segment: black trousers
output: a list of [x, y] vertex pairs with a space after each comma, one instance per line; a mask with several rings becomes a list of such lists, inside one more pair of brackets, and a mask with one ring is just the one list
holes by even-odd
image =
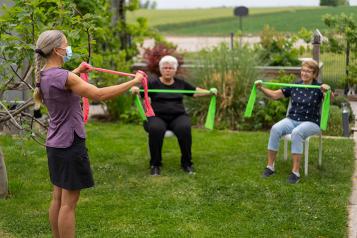
[[165, 132], [167, 130], [173, 131], [178, 140], [181, 152], [181, 166], [192, 166], [191, 157], [191, 147], [192, 143], [191, 126], [191, 121], [188, 115], [184, 114], [174, 116], [161, 116], [149, 117], [147, 122], [144, 125], [145, 130], [149, 133], [149, 139], [150, 157], [151, 155], [150, 164], [152, 166], [161, 166], [162, 156], [162, 149]]

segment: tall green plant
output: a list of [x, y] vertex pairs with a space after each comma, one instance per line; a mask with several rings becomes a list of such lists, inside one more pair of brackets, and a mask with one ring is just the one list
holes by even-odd
[[[124, 0], [110, 1], [107, 0], [106, 8], [107, 9], [100, 13], [105, 21], [101, 26], [100, 30], [95, 36], [95, 44], [93, 48], [93, 54], [91, 62], [94, 65], [105, 68], [127, 72], [130, 72], [130, 67], [133, 61], [132, 59], [138, 55], [138, 45], [141, 45], [146, 37], [154, 38], [156, 40], [162, 40], [161, 34], [149, 27], [147, 19], [141, 17], [137, 18], [135, 22], [129, 24], [126, 20], [126, 13], [129, 11], [136, 11], [139, 7], [139, 0], [122, 1]], [[132, 115], [130, 113], [132, 101], [130, 97], [118, 97], [107, 102], [106, 102], [109, 114], [111, 119], [116, 120], [121, 118], [125, 118], [124, 114]], [[91, 79], [100, 86], [106, 86], [116, 84], [128, 80], [125, 78], [118, 78], [117, 76], [102, 74], [93, 74]]]
[[11, 7], [3, 6], [2, 9], [3, 14], [0, 18], [0, 58], [1, 62], [0, 66], [1, 78], [0, 83], [1, 87], [0, 96], [5, 91], [9, 89], [17, 89], [18, 82], [22, 82], [29, 90], [33, 89], [33, 83], [31, 75], [35, 44], [39, 34], [46, 30], [53, 29], [57, 29], [61, 30], [65, 33], [74, 52], [74, 59], [65, 66], [71, 68], [78, 64], [83, 59], [88, 60], [91, 56], [93, 46], [95, 43], [92, 36], [100, 32], [100, 27], [104, 22], [100, 14], [105, 8], [105, 0], [95, 0], [91, 2], [97, 8], [90, 8], [91, 12], [85, 12], [74, 3], [82, 1], [56, 0], [49, 1], [41, 0], [35, 0], [31, 1], [25, 0], [16, 0]]
[[329, 135], [336, 136], [341, 136], [343, 131], [342, 124], [342, 111], [338, 106], [332, 105], [331, 104], [330, 111], [329, 120], [328, 125], [327, 132]]
[[346, 73], [345, 80], [348, 85], [350, 89], [350, 94], [354, 94], [354, 87], [357, 83], [357, 44], [357, 20], [354, 15], [347, 15], [343, 13], [339, 15], [325, 15], [323, 18], [324, 22], [329, 28], [328, 32], [325, 33], [328, 38], [328, 42], [326, 50], [335, 53], [346, 54]]
[[[14, 0], [11, 7], [3, 6], [1, 10], [3, 14], [0, 18], [0, 98], [5, 90], [15, 89], [20, 85], [25, 84], [30, 91], [34, 88], [31, 75], [33, 58], [36, 39], [43, 30], [58, 29], [65, 33], [74, 52], [74, 59], [65, 65], [66, 68], [72, 69], [83, 60], [87, 61], [96, 66], [129, 72], [132, 58], [138, 54], [137, 45], [142, 43], [146, 36], [151, 36], [155, 38], [161, 38], [156, 31], [151, 31], [145, 18], [138, 18], [136, 22], [130, 24], [124, 23], [122, 17], [114, 18], [111, 11], [117, 1], [101, 0], [86, 1], [82, 0], [31, 0]], [[113, 85], [121, 81], [117, 77], [101, 74], [91, 74], [91, 81], [99, 86]], [[119, 1], [123, 11], [135, 11], [138, 7], [138, 0]], [[108, 102], [109, 113], [113, 113], [112, 118], [119, 118], [118, 112], [122, 113], [126, 108], [117, 109], [116, 106], [124, 103]], [[126, 33], [128, 44], [123, 48], [122, 32]], [[119, 97], [114, 100], [123, 100]]]
[[299, 53], [298, 49], [294, 48], [294, 44], [299, 38], [295, 35], [290, 36], [292, 37], [288, 37], [281, 33], [276, 32], [274, 28], [273, 28], [268, 25], [266, 25], [263, 30], [261, 34], [261, 40], [260, 45], [255, 49], [257, 49], [264, 64], [271, 66], [295, 66], [300, 65], [300, 61], [298, 59]]
[[[246, 47], [237, 47], [230, 49], [226, 44], [223, 44], [211, 50], [204, 50], [200, 52], [196, 60], [196, 64], [194, 68], [193, 76], [197, 85], [201, 87], [209, 88], [214, 87], [218, 89], [217, 106], [216, 117], [218, 128], [238, 129], [238, 124], [242, 116], [251, 87], [253, 83], [258, 77], [258, 73], [255, 68], [259, 61], [253, 51]], [[198, 105], [197, 103], [190, 105], [191, 111], [198, 119], [202, 124], [207, 113], [208, 101], [208, 97], [204, 103]]]
[[[52, 29], [58, 29], [63, 31], [67, 36], [71, 45], [72, 45], [77, 58], [89, 57], [88, 51], [86, 51], [90, 34], [95, 31], [98, 24], [98, 17], [94, 14], [81, 14], [73, 2], [68, 0], [54, 0], [50, 1], [40, 0], [17, 0], [12, 2], [11, 7], [2, 6], [0, 20], [0, 98], [3, 99], [3, 94], [8, 90], [21, 90], [27, 95], [28, 99], [23, 103], [18, 101], [15, 107], [7, 109], [1, 100], [0, 115], [0, 124], [8, 122], [18, 129], [29, 133], [23, 134], [33, 137], [36, 141], [41, 137], [35, 127], [31, 127], [34, 120], [33, 115], [23, 112], [29, 109], [32, 105], [31, 97], [33, 88], [33, 59], [35, 46], [35, 42], [42, 31]], [[98, 5], [105, 0], [94, 0]], [[42, 128], [47, 126], [43, 123], [37, 121]]]
[[38, 36], [42, 31], [50, 29], [58, 29], [64, 31], [70, 40], [70, 43], [74, 45], [74, 51], [84, 53], [82, 49], [86, 49], [86, 34], [94, 29], [97, 18], [92, 14], [80, 15], [72, 1], [67, 1], [55, 0], [51, 1], [37, 0], [31, 1], [21, 0], [17, 0], [12, 7], [3, 6], [2, 9], [3, 14], [0, 19], [0, 56], [3, 62], [0, 66], [0, 72], [2, 72], [2, 83], [13, 77], [18, 77], [14, 71], [18, 72], [21, 70], [26, 71], [23, 65], [31, 65], [33, 59], [35, 42]]
[[357, 49], [357, 44], [356, 46], [357, 38], [357, 20], [353, 14], [349, 15], [342, 13], [339, 15], [330, 15], [328, 14], [323, 16], [324, 23], [328, 26], [329, 30], [325, 33], [328, 38], [328, 50], [335, 53], [341, 53], [345, 52], [347, 47], [351, 47], [352, 52]]
[[[244, 120], [241, 124], [241, 128], [246, 130], [269, 129], [271, 126], [286, 116], [288, 104], [288, 99], [273, 100], [267, 97], [262, 93], [258, 93], [256, 102], [256, 106], [254, 108], [254, 116], [250, 118], [244, 118]], [[291, 74], [286, 74], [282, 71], [279, 76], [271, 81], [273, 82], [280, 83], [294, 83], [297, 77]], [[279, 87], [272, 87], [273, 90], [279, 89]]]

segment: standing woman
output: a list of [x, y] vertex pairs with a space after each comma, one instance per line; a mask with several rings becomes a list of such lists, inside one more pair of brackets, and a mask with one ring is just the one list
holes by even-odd
[[71, 49], [63, 32], [56, 30], [51, 30], [41, 33], [37, 41], [35, 53], [35, 68], [36, 88], [34, 94], [37, 109], [43, 102], [48, 109], [50, 119], [47, 137], [46, 146], [50, 179], [53, 185], [53, 192], [52, 199], [49, 210], [49, 216], [53, 237], [70, 238], [75, 237], [75, 210], [80, 194], [80, 189], [93, 187], [94, 183], [91, 170], [85, 142], [85, 132], [82, 111], [80, 102], [82, 97], [86, 97], [94, 100], [106, 100], [120, 95], [136, 84], [141, 82], [143, 75], [138, 72], [133, 80], [118, 85], [102, 88], [98, 88], [82, 80], [77, 74], [88, 72], [87, 68], [81, 65], [71, 72], [61, 68], [66, 61], [70, 59], [72, 53]]

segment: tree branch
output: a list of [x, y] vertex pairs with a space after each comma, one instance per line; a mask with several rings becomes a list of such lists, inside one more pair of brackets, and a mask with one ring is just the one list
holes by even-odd
[[[26, 74], [24, 79], [18, 74], [12, 66], [10, 66], [10, 67], [15, 74], [22, 82], [23, 83], [28, 87], [33, 90], [33, 88], [30, 84], [29, 85], [26, 81], [32, 71], [33, 67], [31, 66], [29, 66]], [[31, 68], [31, 72], [29, 74], [29, 72]]]
[[8, 112], [8, 110], [4, 104], [0, 101], [0, 104], [4, 109], [9, 116], [10, 120], [11, 118], [10, 122], [12, 122], [17, 128], [22, 130], [24, 128], [20, 127], [22, 126], [18, 124], [16, 120], [10, 112], [9, 110]]
[[45, 129], [49, 128], [46, 126], [48, 125], [46, 125], [42, 122], [36, 118], [32, 115], [28, 113], [22, 112], [21, 111], [21, 115], [25, 116], [29, 118], [34, 121], [35, 121], [39, 124]]
[[90, 63], [91, 61], [90, 62], [91, 56], [91, 36], [89, 30], [89, 28], [86, 29], [87, 34], [88, 44], [88, 61], [86, 62]]
[[[15, 116], [28, 108], [34, 105], [33, 99], [31, 98], [29, 99], [18, 107], [17, 109], [10, 111], [11, 115], [8, 115], [3, 113], [3, 114], [2, 118], [0, 115], [0, 123], [3, 122], [7, 121], [12, 118], [11, 117], [11, 116]], [[1, 102], [0, 100], [0, 103], [3, 105]]]

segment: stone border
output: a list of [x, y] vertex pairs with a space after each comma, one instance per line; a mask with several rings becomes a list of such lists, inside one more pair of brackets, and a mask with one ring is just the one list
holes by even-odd
[[[352, 191], [351, 195], [349, 199], [348, 210], [348, 237], [351, 238], [357, 238], [357, 133], [355, 130], [353, 134], [354, 143], [355, 143], [354, 147], [355, 161], [354, 165], [355, 169], [353, 174], [352, 177]], [[352, 109], [354, 113], [354, 115], [357, 115], [357, 102], [353, 101], [350, 101]], [[355, 121], [355, 129], [357, 126], [357, 121]]]
[[355, 170], [352, 177], [352, 192], [350, 197], [348, 206], [349, 218], [349, 222], [348, 226], [349, 230], [349, 238], [356, 238], [357, 236], [357, 162], [356, 158], [357, 152], [357, 134], [355, 131], [354, 136], [354, 140], [355, 144], [354, 148], [355, 154], [355, 162], [354, 164]]

